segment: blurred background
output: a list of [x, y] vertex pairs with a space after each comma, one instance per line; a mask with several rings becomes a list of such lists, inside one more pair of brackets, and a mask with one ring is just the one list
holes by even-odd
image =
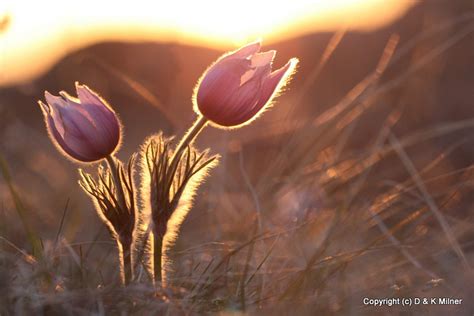
[[[126, 161], [140, 146], [146, 136], [161, 130], [166, 135], [182, 135], [195, 119], [190, 97], [197, 80], [208, 65], [223, 53], [257, 38], [263, 38], [263, 50], [277, 49], [276, 68], [292, 57], [300, 58], [298, 70], [287, 90], [270, 110], [249, 126], [231, 132], [207, 127], [196, 142], [198, 147], [222, 156], [221, 162], [200, 190], [194, 206], [184, 224], [174, 255], [177, 263], [175, 281], [187, 290], [207, 266], [256, 234], [267, 236], [254, 245], [252, 260], [246, 262], [247, 249], [224, 274], [229, 279], [216, 281], [216, 290], [209, 295], [212, 308], [232, 309], [242, 303], [240, 295], [233, 297], [232, 281], [244, 272], [246, 264], [264, 273], [253, 279], [260, 301], [247, 292], [255, 308], [272, 309], [264, 303], [281, 297], [307, 302], [299, 307], [302, 314], [315, 311], [364, 313], [371, 310], [361, 304], [360, 297], [426, 294], [469, 298], [473, 296], [470, 269], [473, 247], [471, 166], [474, 156], [472, 137], [474, 124], [474, 1], [396, 1], [363, 0], [303, 1], [241, 1], [237, 3], [202, 1], [191, 3], [180, 1], [167, 2], [135, 1], [131, 4], [84, 1], [73, 4], [51, 2], [3, 1], [0, 7], [0, 153], [3, 169], [12, 178], [0, 177], [0, 235], [18, 248], [30, 251], [13, 190], [24, 204], [26, 225], [46, 244], [55, 241], [61, 226], [61, 240], [78, 252], [87, 252], [91, 287], [111, 280], [116, 272], [99, 267], [114, 261], [114, 247], [86, 195], [79, 189], [77, 168], [96, 169], [77, 165], [61, 156], [48, 138], [37, 101], [43, 98], [45, 89], [54, 94], [62, 90], [74, 95], [74, 81], [86, 84], [107, 99], [121, 117], [125, 135], [118, 157]], [[462, 306], [441, 307], [431, 312], [468, 311], [473, 308], [466, 298]], [[278, 276], [279, 285], [265, 279], [266, 274]], [[294, 290], [298, 275], [302, 275], [302, 289]], [[6, 241], [0, 246], [7, 252], [16, 252]], [[321, 268], [332, 257], [342, 260]]]

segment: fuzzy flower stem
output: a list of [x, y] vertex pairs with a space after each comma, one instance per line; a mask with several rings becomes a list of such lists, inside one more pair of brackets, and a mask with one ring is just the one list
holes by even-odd
[[[118, 242], [120, 242], [122, 250], [122, 255], [123, 257], [120, 263], [121, 265], [121, 270], [124, 274], [123, 279], [125, 285], [129, 284], [132, 278], [131, 248], [131, 236], [123, 236], [121, 232], [116, 232], [119, 234], [118, 238], [119, 238]], [[116, 189], [116, 192], [119, 205], [120, 208], [125, 211], [128, 210], [125, 198], [124, 191], [122, 183], [116, 161], [116, 158], [110, 155], [106, 157], [106, 159], [109, 166]]]
[[132, 279], [133, 275], [132, 267], [131, 246], [131, 241], [121, 241], [123, 253], [123, 261], [124, 281], [124, 285], [128, 285]]
[[[173, 154], [170, 165], [172, 171], [174, 170], [178, 165], [183, 153], [187, 147], [187, 146], [191, 144], [202, 130], [206, 126], [208, 122], [207, 118], [201, 115], [199, 116], [183, 137], [177, 147]], [[154, 268], [155, 280], [164, 285], [163, 282], [164, 274], [165, 272], [163, 268], [163, 257], [164, 251], [163, 247], [164, 245], [163, 241], [166, 230], [166, 222], [164, 227], [160, 227], [159, 223], [155, 223], [154, 240]], [[174, 173], [170, 176], [174, 178]]]
[[158, 236], [155, 232], [154, 237], [154, 254], [153, 252], [154, 258], [153, 257], [154, 263], [154, 267], [155, 281], [159, 284], [160, 284], [163, 278], [162, 273], [164, 272], [162, 268], [162, 256], [163, 248], [162, 250], [163, 244], [163, 236]]
[[204, 116], [200, 115], [199, 116], [198, 118], [189, 129], [183, 138], [182, 138], [173, 155], [171, 163], [171, 167], [178, 163], [184, 150], [185, 150], [188, 145], [192, 143], [197, 136], [202, 130], [206, 125], [208, 121]]

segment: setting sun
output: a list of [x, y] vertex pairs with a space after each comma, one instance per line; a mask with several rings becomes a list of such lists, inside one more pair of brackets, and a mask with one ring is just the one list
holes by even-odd
[[[388, 23], [402, 14], [410, 5], [410, 1], [354, 0], [315, 1], [303, 0], [289, 2], [285, 1], [255, 1], [251, 0], [239, 1], [238, 5], [208, 0], [200, 1], [179, 1], [159, 2], [139, 0], [132, 3], [116, 2], [111, 7], [109, 2], [91, 1], [83, 1], [72, 7], [66, 5], [62, 2], [51, 0], [42, 2], [19, 1], [4, 2], [0, 7], [0, 16], [7, 17], [4, 29], [0, 36], [1, 67], [0, 85], [17, 82], [37, 75], [47, 70], [51, 64], [66, 54], [87, 45], [106, 40], [147, 41], [172, 42], [208, 46], [218, 48], [230, 48], [261, 37], [266, 43], [283, 40], [317, 31], [333, 31], [339, 28], [347, 28], [366, 30]], [[37, 63], [39, 57], [43, 62]]]

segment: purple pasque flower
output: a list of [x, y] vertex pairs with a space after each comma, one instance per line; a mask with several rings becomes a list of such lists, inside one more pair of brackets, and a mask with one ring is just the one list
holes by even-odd
[[86, 86], [76, 82], [77, 99], [62, 91], [58, 94], [61, 96], [55, 96], [46, 91], [45, 94], [46, 104], [39, 100], [40, 106], [44, 115], [48, 132], [53, 143], [68, 156], [76, 160], [83, 162], [91, 162], [100, 160], [110, 155], [118, 149], [121, 137], [121, 125], [116, 114], [108, 104], [95, 92]]
[[272, 72], [272, 64], [276, 51], [272, 50], [260, 53], [261, 42], [254, 42], [223, 56], [207, 69], [201, 78], [195, 90], [194, 97], [195, 110], [209, 120], [219, 126], [228, 127], [238, 126], [248, 123], [266, 108], [292, 75], [298, 62], [298, 58], [292, 58], [283, 67]]

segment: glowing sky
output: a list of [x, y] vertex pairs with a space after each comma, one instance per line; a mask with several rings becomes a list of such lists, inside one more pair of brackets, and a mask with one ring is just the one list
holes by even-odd
[[300, 0], [284, 1], [250, 0], [228, 1], [207, 0], [191, 1], [176, 0], [168, 1], [103, 1], [97, 0], [65, 1], [43, 0], [39, 1], [27, 0], [3, 0], [0, 4], [0, 17], [8, 14], [9, 20], [4, 31], [0, 35], [0, 85], [16, 83], [31, 79], [46, 71], [60, 58], [70, 52], [90, 44], [105, 40], [174, 42], [228, 49], [260, 37], [268, 43], [318, 31], [331, 31], [344, 27], [367, 31], [391, 22], [402, 15], [414, 2], [409, 0]]

